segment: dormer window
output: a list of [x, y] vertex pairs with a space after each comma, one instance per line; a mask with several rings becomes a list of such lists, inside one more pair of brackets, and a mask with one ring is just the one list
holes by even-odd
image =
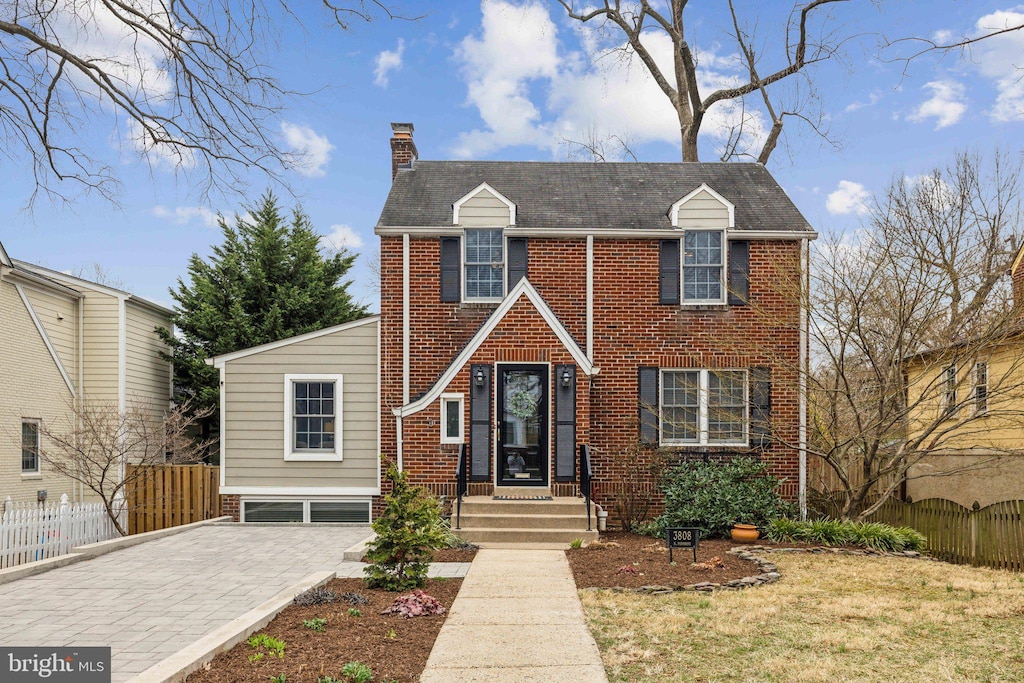
[[504, 242], [502, 229], [466, 229], [465, 234], [464, 273], [465, 293], [465, 300], [474, 301], [500, 300], [504, 295]]

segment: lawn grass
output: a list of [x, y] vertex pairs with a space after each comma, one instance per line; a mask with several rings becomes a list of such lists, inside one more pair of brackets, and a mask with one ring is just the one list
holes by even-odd
[[745, 681], [876, 681], [888, 683], [930, 681], [1024, 681], [1024, 575], [910, 559], [819, 555], [772, 555], [784, 577], [779, 583], [736, 592], [682, 593], [660, 596], [580, 591], [590, 626], [599, 646], [610, 681]]

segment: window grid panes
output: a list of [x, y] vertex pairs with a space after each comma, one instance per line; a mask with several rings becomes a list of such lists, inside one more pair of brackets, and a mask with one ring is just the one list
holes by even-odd
[[975, 411], [980, 414], [988, 411], [988, 369], [987, 362], [978, 362], [975, 366], [975, 390], [974, 394], [975, 402]]
[[683, 301], [721, 301], [723, 297], [722, 273], [724, 265], [723, 252], [723, 233], [715, 231], [686, 231], [683, 241]]
[[314, 450], [333, 451], [335, 446], [335, 382], [294, 382], [294, 450]]
[[39, 471], [39, 423], [33, 420], [23, 420], [22, 425], [22, 473], [31, 473]]
[[465, 230], [465, 276], [466, 298], [471, 299], [477, 298], [484, 299], [500, 299], [504, 294], [504, 261], [503, 234], [501, 229], [481, 229], [477, 230]]
[[745, 437], [746, 408], [745, 401], [745, 377], [743, 372], [708, 372], [708, 443], [744, 441]]
[[955, 365], [949, 365], [945, 371], [945, 408], [947, 412], [951, 412], [955, 410], [957, 399], [957, 371]]
[[697, 442], [699, 437], [699, 372], [690, 372], [666, 372], [663, 377], [662, 398], [662, 421], [663, 439], [675, 442]]
[[661, 427], [661, 442], [668, 445], [705, 444], [741, 444], [747, 441], [748, 408], [747, 401], [747, 372], [743, 370], [667, 370], [662, 372], [660, 395]]

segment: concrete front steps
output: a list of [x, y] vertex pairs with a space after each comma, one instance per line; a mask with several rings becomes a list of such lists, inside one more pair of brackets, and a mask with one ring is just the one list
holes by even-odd
[[[555, 498], [551, 500], [494, 500], [492, 496], [473, 496], [462, 499], [461, 527], [455, 533], [465, 540], [483, 547], [508, 547], [539, 544], [554, 547], [565, 547], [575, 539], [583, 539], [586, 543], [597, 539], [596, 505], [591, 504], [591, 531], [587, 531], [586, 506], [581, 498]], [[545, 496], [551, 494], [546, 489], [525, 488], [497, 489], [495, 495], [518, 496]]]

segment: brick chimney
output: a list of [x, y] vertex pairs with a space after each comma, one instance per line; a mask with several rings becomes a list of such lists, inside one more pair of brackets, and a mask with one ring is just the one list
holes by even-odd
[[392, 181], [401, 167], [409, 168], [414, 160], [418, 159], [418, 152], [413, 139], [414, 127], [412, 123], [391, 123], [393, 136], [390, 140], [392, 164]]
[[1024, 319], [1024, 244], [1022, 244], [1012, 264], [1011, 269], [1013, 304], [1014, 313], [1016, 317]]

